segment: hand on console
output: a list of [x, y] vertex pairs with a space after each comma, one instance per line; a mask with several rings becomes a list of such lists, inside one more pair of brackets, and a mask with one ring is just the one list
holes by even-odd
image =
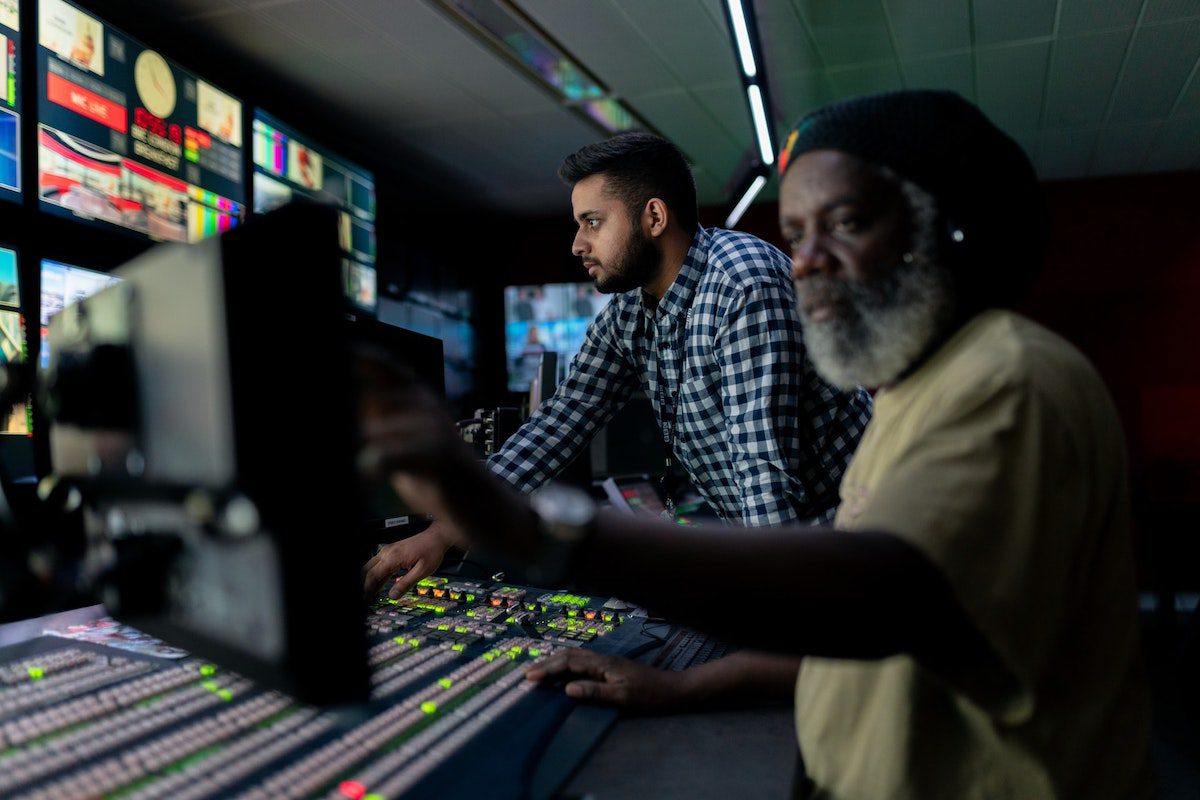
[[666, 713], [689, 709], [690, 703], [687, 672], [670, 672], [651, 667], [632, 660], [606, 655], [583, 649], [571, 649], [558, 653], [526, 670], [526, 679], [535, 682], [549, 682], [566, 679], [565, 693], [572, 698], [611, 704], [626, 710], [648, 713]]

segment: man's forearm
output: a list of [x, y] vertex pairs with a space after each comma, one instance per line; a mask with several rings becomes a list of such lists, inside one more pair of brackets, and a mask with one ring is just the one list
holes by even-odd
[[743, 650], [682, 672], [679, 677], [683, 684], [683, 697], [688, 709], [709, 708], [741, 705], [754, 702], [790, 702], [801, 659], [747, 650]]

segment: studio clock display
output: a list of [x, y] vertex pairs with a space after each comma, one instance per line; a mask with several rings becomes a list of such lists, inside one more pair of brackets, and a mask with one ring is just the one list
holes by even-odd
[[175, 109], [176, 101], [176, 83], [169, 65], [161, 55], [151, 50], [144, 50], [135, 61], [134, 78], [137, 91], [145, 108], [152, 114], [165, 120]]

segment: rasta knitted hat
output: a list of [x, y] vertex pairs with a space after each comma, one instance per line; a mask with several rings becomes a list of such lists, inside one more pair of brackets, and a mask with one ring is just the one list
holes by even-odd
[[955, 274], [967, 301], [983, 306], [1012, 304], [1024, 296], [1039, 272], [1048, 234], [1045, 205], [1033, 167], [1021, 148], [975, 106], [951, 91], [909, 90], [857, 97], [822, 107], [802, 117], [786, 139], [778, 160], [781, 178], [805, 152], [826, 149], [844, 152], [888, 169], [931, 194], [938, 207], [941, 254]]

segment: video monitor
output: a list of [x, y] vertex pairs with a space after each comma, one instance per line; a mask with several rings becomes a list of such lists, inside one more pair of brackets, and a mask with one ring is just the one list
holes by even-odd
[[0, 52], [3, 56], [3, 66], [0, 70], [0, 77], [4, 81], [0, 86], [0, 198], [19, 202], [21, 198], [20, 189], [20, 142], [19, 138], [21, 107], [20, 85], [21, 41], [19, 21], [19, 0], [0, 0]]
[[343, 279], [347, 296], [358, 309], [376, 313], [378, 305], [377, 291], [375, 217], [375, 186], [373, 174], [314, 144], [304, 136], [262, 111], [256, 110], [253, 125], [253, 208], [255, 213], [264, 213], [282, 205], [298, 196], [333, 206], [339, 211], [339, 239], [343, 256]]
[[235, 226], [244, 214], [242, 107], [241, 102], [66, 0], [40, 0], [38, 7], [38, 191], [42, 206], [55, 213], [143, 234], [154, 240], [194, 242]]
[[608, 301], [608, 297], [596, 291], [592, 283], [572, 283], [540, 285], [510, 286], [505, 288], [505, 336], [509, 391], [528, 392], [543, 352], [553, 351], [558, 354], [559, 381], [563, 377], [582, 345], [587, 327]]
[[45, 369], [50, 363], [50, 348], [47, 338], [49, 319], [64, 308], [74, 304], [121, 280], [115, 276], [49, 260], [43, 259], [41, 266], [40, 337], [39, 367]]
[[[19, 275], [16, 252], [7, 248], [0, 247], [0, 363], [15, 363], [24, 361], [27, 357], [27, 349], [24, 320], [21, 313]], [[31, 412], [30, 404], [28, 400], [0, 410], [0, 433], [27, 435], [31, 432], [30, 418]]]

